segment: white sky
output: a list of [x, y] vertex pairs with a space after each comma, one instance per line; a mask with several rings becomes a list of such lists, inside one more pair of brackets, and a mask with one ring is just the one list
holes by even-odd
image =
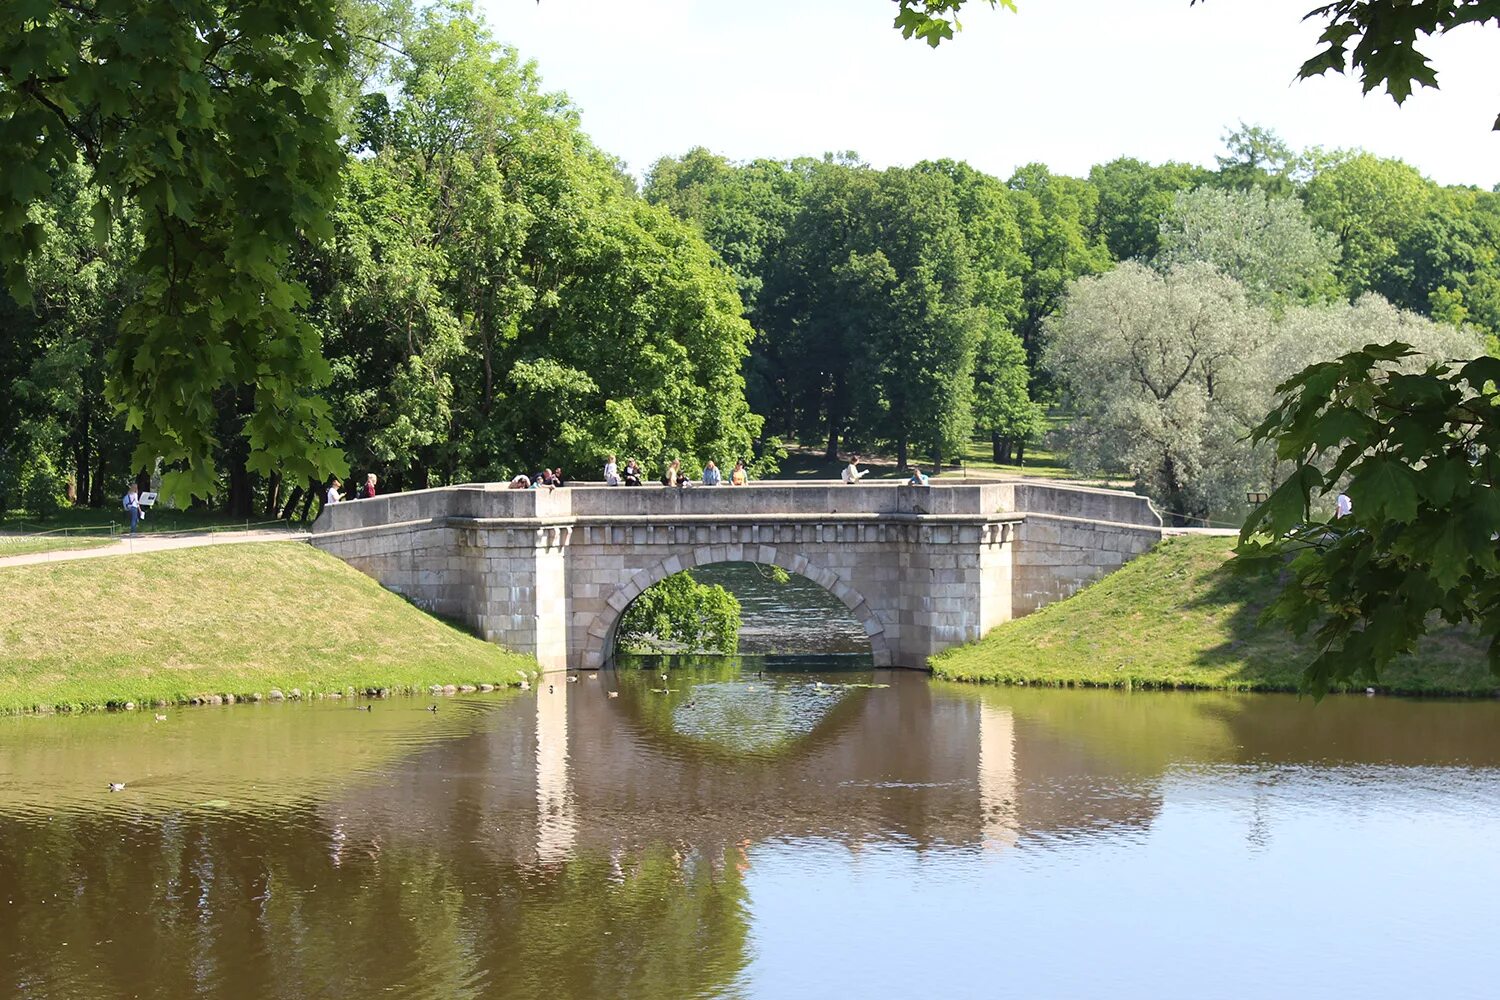
[[896, 4], [882, 0], [477, 0], [498, 37], [538, 63], [547, 89], [564, 91], [581, 107], [584, 126], [598, 144], [642, 175], [656, 159], [702, 145], [733, 159], [780, 158], [852, 149], [880, 168], [948, 156], [1004, 178], [1021, 163], [1037, 161], [1072, 175], [1120, 155], [1212, 164], [1225, 128], [1241, 120], [1275, 128], [1293, 148], [1357, 146], [1407, 160], [1438, 182], [1493, 186], [1500, 178], [1500, 134], [1489, 130], [1500, 107], [1500, 31], [1475, 25], [1428, 45], [1443, 90], [1420, 90], [1400, 109], [1383, 93], [1361, 96], [1357, 81], [1339, 76], [1297, 83], [1294, 72], [1314, 51], [1318, 27], [1300, 20], [1319, 0], [1110, 0], [1019, 0], [1017, 15], [971, 0], [962, 33], [937, 49], [901, 37], [891, 26]]

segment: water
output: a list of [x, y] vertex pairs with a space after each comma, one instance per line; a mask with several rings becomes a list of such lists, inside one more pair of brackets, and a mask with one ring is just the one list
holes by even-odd
[[907, 672], [800, 673], [751, 660], [687, 669], [617, 671], [511, 694], [444, 699], [435, 715], [420, 700], [387, 699], [367, 714], [338, 703], [242, 705], [144, 714], [0, 720], [0, 997], [301, 997], [564, 998], [1493, 996], [1493, 928], [1500, 909], [1500, 705], [1334, 697], [1317, 706], [1290, 697], [990, 689], [944, 685]]

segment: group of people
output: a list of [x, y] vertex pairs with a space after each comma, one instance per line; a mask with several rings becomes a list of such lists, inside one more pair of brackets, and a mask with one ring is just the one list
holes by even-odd
[[[747, 468], [743, 460], [738, 460], [726, 480], [714, 461], [709, 460], [702, 469], [701, 476], [696, 481], [682, 469], [681, 460], [674, 458], [668, 463], [660, 480], [662, 485], [677, 488], [683, 488], [691, 485], [716, 486], [726, 483], [733, 486], [746, 486], [749, 480]], [[618, 467], [616, 455], [610, 454], [604, 466], [603, 479], [605, 484], [611, 486], [640, 486], [644, 482], [640, 464], [634, 459], [629, 459], [623, 471]]]
[[538, 489], [546, 489], [551, 490], [567, 485], [563, 475], [561, 467], [550, 469], [544, 466], [541, 471], [532, 476], [521, 473], [513, 477], [508, 488], [515, 490]]
[[324, 499], [325, 506], [339, 503], [351, 499], [363, 499], [374, 498], [377, 494], [378, 476], [373, 472], [367, 474], [364, 484], [358, 488], [352, 497], [345, 497], [342, 493], [343, 482], [335, 476], [327, 488]]

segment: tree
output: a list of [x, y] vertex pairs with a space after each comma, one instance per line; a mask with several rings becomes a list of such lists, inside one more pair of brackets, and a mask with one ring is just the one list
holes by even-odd
[[1382, 275], [1395, 265], [1399, 247], [1427, 209], [1435, 188], [1411, 166], [1398, 160], [1382, 159], [1367, 153], [1350, 154], [1315, 174], [1306, 186], [1307, 209], [1314, 223], [1337, 238], [1340, 254], [1337, 269], [1339, 280], [1351, 296], [1379, 287]]
[[1134, 158], [1122, 157], [1090, 169], [1088, 181], [1098, 192], [1097, 236], [1102, 239], [1114, 260], [1150, 260], [1157, 255], [1163, 219], [1170, 209], [1176, 195], [1205, 183], [1212, 177], [1209, 171], [1191, 164], [1171, 163], [1154, 166]]
[[1247, 125], [1242, 121], [1237, 129], [1230, 130], [1223, 137], [1227, 155], [1217, 156], [1218, 183], [1235, 190], [1259, 189], [1271, 195], [1284, 196], [1292, 194], [1295, 188], [1292, 176], [1296, 158], [1280, 136], [1272, 130], [1256, 125]]
[[1206, 187], [1176, 195], [1161, 224], [1159, 261], [1164, 267], [1196, 261], [1206, 263], [1243, 284], [1252, 302], [1280, 308], [1288, 303], [1329, 297], [1335, 290], [1333, 267], [1338, 254], [1334, 239], [1311, 224], [1298, 200], [1267, 195], [1263, 190], [1220, 190]]
[[1167, 512], [1194, 519], [1235, 513], [1247, 492], [1276, 486], [1294, 471], [1269, 446], [1248, 439], [1275, 404], [1275, 387], [1307, 365], [1326, 361], [1365, 344], [1399, 339], [1414, 346], [1425, 360], [1471, 354], [1479, 346], [1476, 336], [1398, 309], [1371, 293], [1352, 304], [1333, 302], [1290, 306], [1276, 313], [1251, 303], [1242, 284], [1202, 263], [1174, 265], [1162, 273], [1131, 263], [1101, 277], [1081, 280], [1052, 324], [1046, 359], [1080, 413], [1072, 429], [1071, 461], [1086, 473], [1101, 468], [1130, 472]]
[[[1238, 552], [1252, 572], [1290, 564], [1292, 581], [1267, 613], [1301, 634], [1312, 628], [1321, 653], [1305, 670], [1305, 687], [1318, 694], [1336, 682], [1358, 678], [1378, 682], [1380, 669], [1425, 634], [1434, 615], [1449, 623], [1471, 622], [1490, 638], [1491, 668], [1500, 675], [1500, 564], [1494, 539], [1500, 531], [1500, 429], [1494, 416], [1499, 406], [1500, 360], [1439, 361], [1413, 371], [1407, 363], [1413, 352], [1403, 343], [1367, 347], [1302, 371], [1279, 387], [1283, 399], [1256, 431], [1256, 440], [1274, 442], [1279, 458], [1296, 464], [1293, 472], [1245, 524]], [[1346, 483], [1354, 513], [1330, 523], [1313, 514], [1313, 501]]]
[[307, 292], [286, 276], [288, 253], [300, 235], [328, 236], [327, 214], [342, 163], [332, 81], [347, 66], [347, 47], [336, 6], [304, 0], [258, 0], [241, 4], [132, 0], [110, 5], [59, 5], [31, 0], [7, 0], [0, 9], [0, 154], [7, 166], [0, 190], [0, 257], [11, 292], [24, 302], [32, 296], [25, 266], [41, 248], [42, 232], [29, 209], [49, 197], [56, 173], [81, 157], [104, 194], [93, 206], [94, 233], [101, 243], [128, 202], [139, 210], [142, 247], [132, 266], [138, 294], [122, 314], [118, 341], [110, 356], [110, 393], [140, 438], [132, 464], [143, 469], [161, 455], [170, 469], [162, 488], [179, 499], [216, 489], [215, 432], [221, 390], [249, 393], [250, 411], [234, 432], [244, 439], [250, 468], [313, 476], [343, 465], [324, 402], [310, 392], [328, 378], [316, 333], [297, 312]]
[[741, 623], [741, 607], [735, 596], [719, 584], [701, 584], [686, 570], [663, 579], [645, 590], [624, 612], [618, 630], [618, 644], [624, 647], [641, 647], [653, 651], [679, 650], [689, 652], [717, 652], [731, 655], [738, 649], [738, 634]]
[[1044, 165], [1033, 163], [1018, 169], [1008, 183], [1021, 234], [1022, 250], [1029, 263], [1023, 279], [1023, 311], [1017, 329], [1034, 369], [1041, 350], [1043, 322], [1056, 311], [1074, 278], [1105, 272], [1112, 262], [1107, 248], [1097, 233], [1098, 192], [1087, 181], [1053, 174]]
[[999, 464], [1019, 463], [1023, 461], [1026, 446], [1042, 432], [1045, 426], [1045, 409], [1029, 397], [1030, 372], [1024, 347], [1017, 336], [1008, 329], [992, 329], [981, 344], [975, 366], [974, 419], [976, 428], [991, 436], [993, 462]]
[[1103, 276], [1080, 279], [1049, 326], [1045, 364], [1056, 376], [1079, 414], [1070, 433], [1070, 461], [1085, 474], [1105, 467], [1129, 470], [1176, 521], [1204, 518], [1231, 505], [1239, 486], [1242, 457], [1232, 445], [1242, 435], [1237, 400], [1249, 383], [1246, 346], [1264, 341], [1265, 317], [1246, 307], [1243, 288], [1204, 263], [1176, 266], [1162, 273], [1129, 261]]

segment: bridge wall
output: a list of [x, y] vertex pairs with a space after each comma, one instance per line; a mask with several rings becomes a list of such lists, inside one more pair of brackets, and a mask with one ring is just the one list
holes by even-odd
[[742, 488], [693, 489], [576, 487], [554, 491], [512, 491], [497, 483], [419, 491], [336, 505], [324, 511], [313, 527], [313, 542], [428, 610], [464, 622], [486, 639], [535, 655], [547, 667], [602, 665], [612, 650], [623, 609], [649, 585], [684, 569], [732, 560], [774, 564], [815, 581], [837, 596], [866, 629], [877, 664], [921, 667], [933, 652], [978, 638], [995, 625], [1070, 594], [1156, 542], [1161, 522], [1142, 497], [1022, 482], [929, 487], [775, 483]]

